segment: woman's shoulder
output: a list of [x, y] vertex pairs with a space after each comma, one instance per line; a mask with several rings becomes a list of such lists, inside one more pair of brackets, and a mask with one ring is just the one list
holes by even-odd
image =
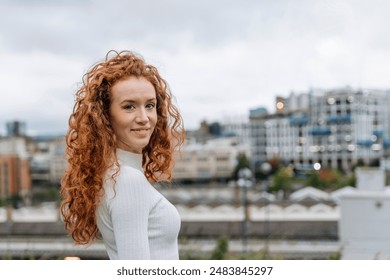
[[147, 179], [142, 171], [139, 170], [130, 166], [121, 166], [119, 171], [112, 170], [106, 174], [104, 184], [104, 188], [106, 193], [125, 193], [137, 196], [139, 195], [143, 196], [158, 197], [160, 196], [159, 192], [157, 191]]
[[124, 181], [128, 183], [130, 182], [132, 183], [143, 184], [150, 185], [149, 181], [146, 178], [143, 172], [143, 171], [133, 167], [125, 165], [123, 165], [122, 167], [121, 165], [118, 175], [118, 179]]

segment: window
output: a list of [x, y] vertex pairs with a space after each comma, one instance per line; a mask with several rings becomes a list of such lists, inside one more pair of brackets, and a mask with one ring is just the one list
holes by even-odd
[[215, 158], [217, 159], [215, 160], [220, 161], [228, 161], [229, 159], [229, 157], [220, 156]]

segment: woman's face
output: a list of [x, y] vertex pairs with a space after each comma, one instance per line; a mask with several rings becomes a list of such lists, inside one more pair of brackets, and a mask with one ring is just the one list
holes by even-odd
[[157, 120], [157, 113], [156, 108], [157, 104], [156, 93], [152, 84], [146, 78], [129, 77], [116, 82], [111, 88], [111, 103], [109, 111], [110, 115], [110, 121], [117, 139], [118, 148], [135, 153], [141, 153], [143, 148], [147, 146], [156, 124]]

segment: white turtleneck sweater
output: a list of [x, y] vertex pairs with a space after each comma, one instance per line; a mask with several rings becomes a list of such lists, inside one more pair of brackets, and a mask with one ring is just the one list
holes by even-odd
[[142, 155], [128, 152], [123, 150], [117, 149], [117, 155], [120, 166], [120, 172], [116, 178], [116, 184], [111, 178], [112, 170], [108, 172], [103, 185], [105, 193], [102, 198], [97, 209], [97, 224], [110, 259], [139, 259], [143, 260], [154, 259], [160, 260], [164, 259], [171, 260], [179, 259], [178, 252], [177, 238], [180, 228], [180, 217], [175, 207], [164, 197], [149, 183], [144, 175], [142, 165]]

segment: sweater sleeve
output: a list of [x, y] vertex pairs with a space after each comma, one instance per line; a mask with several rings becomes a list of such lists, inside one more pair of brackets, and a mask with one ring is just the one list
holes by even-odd
[[146, 260], [150, 259], [150, 255], [148, 233], [148, 222], [149, 212], [152, 206], [151, 196], [148, 192], [151, 187], [141, 172], [130, 168], [122, 168], [121, 173], [114, 187], [114, 197], [110, 204], [110, 209], [114, 236], [118, 254], [118, 258], [123, 260], [127, 259], [140, 260]]

